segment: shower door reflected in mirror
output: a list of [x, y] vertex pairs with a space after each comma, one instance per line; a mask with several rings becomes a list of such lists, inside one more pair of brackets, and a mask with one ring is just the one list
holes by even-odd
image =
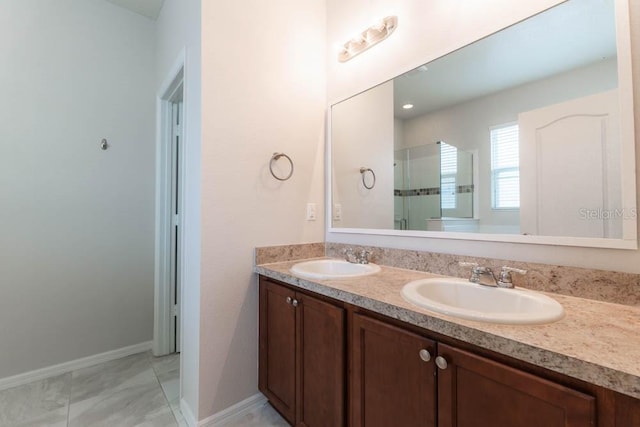
[[459, 149], [441, 140], [435, 143], [394, 150], [394, 228], [398, 230], [453, 231], [476, 231], [477, 221], [473, 216], [474, 181], [473, 176], [473, 154]]

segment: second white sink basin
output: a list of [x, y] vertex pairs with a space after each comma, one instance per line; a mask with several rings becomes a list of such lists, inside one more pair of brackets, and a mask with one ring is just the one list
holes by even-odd
[[290, 271], [299, 276], [312, 279], [329, 279], [350, 278], [374, 274], [380, 271], [380, 266], [371, 263], [365, 264], [350, 263], [344, 260], [336, 259], [321, 259], [302, 262], [293, 265]]
[[401, 292], [404, 299], [411, 303], [433, 311], [461, 318], [495, 323], [510, 324], [538, 324], [554, 322], [564, 317], [564, 309], [557, 301], [543, 294], [518, 288], [514, 289], [495, 288], [472, 283], [465, 279], [447, 278], [432, 278], [410, 282], [404, 286]]

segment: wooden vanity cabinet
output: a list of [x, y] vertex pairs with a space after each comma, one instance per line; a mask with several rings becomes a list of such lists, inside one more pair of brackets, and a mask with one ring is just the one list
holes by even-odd
[[290, 424], [300, 427], [344, 426], [345, 417], [345, 309], [303, 292], [298, 292], [261, 276], [260, 281], [259, 317], [259, 389]]
[[429, 427], [436, 427], [436, 379], [433, 358], [436, 348], [436, 342], [419, 335], [362, 315], [354, 314], [351, 323], [350, 352], [350, 427], [422, 426]]
[[295, 297], [295, 292], [289, 289], [260, 278], [259, 303], [259, 390], [267, 397], [274, 408], [292, 425], [295, 421], [296, 399], [296, 311], [291, 302]]
[[352, 427], [380, 427], [396, 425], [422, 427], [531, 427], [535, 426], [554, 427], [582, 427], [595, 425], [595, 398], [523, 371], [442, 343], [437, 343], [418, 334], [360, 314], [353, 314], [351, 323], [350, 416]]
[[438, 344], [438, 412], [438, 427], [493, 427], [497, 426], [524, 427], [540, 426], [549, 427], [575, 427], [594, 426], [596, 413], [595, 398], [559, 384], [497, 362], [445, 344]]
[[[259, 389], [291, 425], [311, 427], [392, 427], [640, 427], [640, 400], [630, 397], [449, 338], [366, 310], [293, 288], [262, 276], [260, 282], [260, 326]], [[348, 377], [345, 370], [347, 359], [349, 364]]]

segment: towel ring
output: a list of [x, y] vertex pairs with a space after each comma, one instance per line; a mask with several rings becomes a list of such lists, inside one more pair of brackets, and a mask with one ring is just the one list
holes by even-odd
[[[275, 152], [270, 160], [269, 165], [270, 172], [274, 178], [280, 181], [285, 181], [289, 179], [292, 175], [294, 170], [294, 166], [293, 162], [289, 156], [283, 153]], [[281, 177], [276, 174], [273, 169], [273, 163], [282, 157], [286, 158], [290, 164], [290, 169], [289, 173], [285, 177]]]
[[[367, 189], [373, 189], [375, 185], [376, 181], [376, 176], [373, 170], [370, 168], [361, 167], [360, 170], [363, 186]], [[365, 174], [366, 172], [370, 172], [373, 178], [373, 183], [369, 186], [367, 185], [365, 179]]]

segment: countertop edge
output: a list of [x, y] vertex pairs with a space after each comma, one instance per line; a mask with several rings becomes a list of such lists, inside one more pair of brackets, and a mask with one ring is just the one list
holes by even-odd
[[439, 318], [364, 296], [334, 288], [327, 284], [301, 278], [271, 269], [266, 264], [253, 267], [255, 273], [286, 283], [295, 287], [332, 298], [446, 336], [528, 363], [636, 398], [640, 398], [640, 377], [626, 372], [610, 368], [557, 352], [537, 347], [509, 338], [499, 336], [458, 323]]

